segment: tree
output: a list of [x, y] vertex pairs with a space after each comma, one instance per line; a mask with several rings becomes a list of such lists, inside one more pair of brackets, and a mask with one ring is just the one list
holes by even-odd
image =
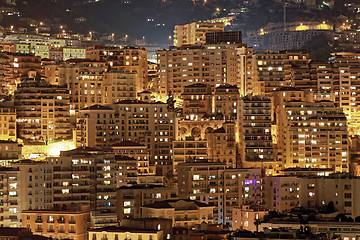
[[353, 222], [354, 220], [350, 217], [346, 216], [345, 214], [341, 213], [342, 214], [338, 214], [334, 219], [335, 221], [342, 222]]
[[176, 181], [175, 177], [172, 172], [173, 171], [168, 171], [165, 176], [164, 179], [164, 185], [168, 187], [174, 187], [176, 185]]
[[330, 58], [330, 53], [335, 51], [333, 47], [330, 46], [329, 42], [331, 41], [329, 37], [325, 34], [319, 34], [321, 35], [314, 36], [311, 40], [304, 44], [305, 45], [301, 48], [308, 52], [311, 59], [315, 61], [328, 61], [329, 56]]
[[327, 206], [326, 211], [326, 213], [332, 213], [336, 211], [335, 206], [333, 201], [330, 201]]

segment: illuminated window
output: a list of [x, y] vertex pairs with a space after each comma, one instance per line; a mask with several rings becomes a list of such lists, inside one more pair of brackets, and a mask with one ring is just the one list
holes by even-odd
[[69, 189], [62, 189], [62, 194], [69, 194]]

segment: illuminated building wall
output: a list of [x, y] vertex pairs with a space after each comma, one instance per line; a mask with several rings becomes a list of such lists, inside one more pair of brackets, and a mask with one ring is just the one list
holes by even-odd
[[278, 52], [267, 51], [263, 53], [256, 53], [252, 56], [257, 60], [252, 66], [253, 69], [251, 70], [255, 72], [255, 76], [252, 81], [258, 82], [260, 88], [257, 94], [267, 95], [272, 92], [275, 88], [282, 87], [288, 87], [292, 86], [292, 67], [297, 66], [306, 65], [310, 61], [308, 54], [300, 51], [284, 51]]
[[179, 99], [182, 92], [184, 91], [184, 87], [196, 83], [210, 84], [213, 90], [217, 87], [223, 84], [238, 84], [239, 80], [240, 70], [239, 66], [240, 62], [237, 50], [239, 46], [234, 44], [224, 44], [222, 45], [210, 45], [194, 46], [172, 47], [168, 50], [163, 50], [157, 51], [157, 58], [159, 67], [158, 71], [157, 88], [156, 90], [162, 99], [166, 99], [170, 91], [175, 99]]
[[[149, 154], [149, 150], [145, 144], [142, 144], [130, 141], [123, 141], [119, 143], [112, 144], [111, 147], [113, 153], [118, 154], [136, 159], [137, 173], [138, 175], [142, 175], [155, 174], [154, 170], [149, 166], [149, 161], [150, 157]], [[126, 171], [126, 169], [123, 170]]]
[[206, 33], [209, 32], [216, 32], [220, 31], [223, 32], [225, 24], [221, 22], [194, 22], [189, 24], [183, 25], [176, 25], [174, 31], [174, 46], [178, 46], [176, 47], [192, 44], [190, 45], [197, 44], [205, 44], [206, 42]]
[[254, 232], [257, 230], [255, 223], [257, 221], [261, 221], [265, 218], [263, 217], [268, 214], [268, 210], [262, 207], [254, 205], [242, 205], [241, 207], [233, 209], [233, 222], [232, 226], [234, 230], [241, 229]]
[[191, 158], [192, 159], [196, 158], [197, 159], [208, 159], [208, 143], [205, 139], [190, 137], [185, 137], [185, 139], [180, 139], [173, 141], [172, 155], [174, 172], [176, 173], [177, 168], [176, 168], [179, 163], [183, 163], [187, 160]]
[[8, 140], [15, 141], [17, 140], [16, 131], [16, 112], [15, 108], [11, 107], [7, 107], [2, 105], [0, 105], [0, 140]]
[[21, 145], [14, 141], [8, 140], [0, 140], [0, 166], [3, 167], [10, 167], [13, 162], [22, 158], [22, 145]]
[[183, 116], [187, 119], [194, 120], [198, 120], [204, 118], [210, 117], [212, 114], [212, 91], [210, 85], [199, 83], [195, 83], [197, 84], [192, 84], [184, 87], [184, 91], [181, 95], [183, 102]]
[[64, 47], [62, 48], [63, 54], [63, 61], [66, 61], [70, 59], [85, 59], [86, 57], [86, 49], [84, 48], [66, 47]]
[[20, 190], [18, 194], [20, 199], [21, 207], [20, 214], [22, 210], [35, 209], [45, 209], [52, 208], [52, 186], [51, 184], [52, 174], [49, 168], [44, 161], [21, 160], [17, 162], [12, 164], [12, 166], [17, 168], [20, 170], [21, 176], [18, 180], [18, 185], [20, 186]]
[[281, 110], [277, 118], [278, 135], [278, 144], [281, 149], [282, 164], [281, 168], [291, 168], [295, 167], [306, 168], [330, 168], [337, 172], [349, 172], [348, 139], [346, 118], [341, 108], [335, 106], [334, 102], [326, 101], [312, 102], [292, 101], [288, 101]]
[[[133, 224], [134, 229], [128, 228], [124, 228], [120, 227], [111, 229], [105, 228], [93, 229], [88, 231], [89, 237], [89, 239], [99, 239], [103, 238], [104, 234], [108, 237], [106, 238], [110, 240], [123, 239], [144, 239], [160, 240], [165, 239], [164, 236], [163, 230], [138, 230]], [[128, 2], [131, 0], [122, 0]], [[167, 235], [170, 237], [170, 234]]]
[[333, 64], [334, 80], [333, 78], [334, 84], [335, 102], [339, 104], [339, 106], [343, 108], [348, 121], [349, 135], [357, 135], [360, 131], [360, 112], [359, 103], [360, 79], [360, 63], [359, 59], [360, 55], [359, 53], [344, 52], [332, 53], [329, 61]]
[[0, 186], [2, 186], [0, 198], [1, 208], [1, 213], [0, 220], [4, 227], [21, 227], [21, 205], [20, 192], [22, 188], [19, 183], [21, 175], [19, 169], [15, 168], [0, 168]]
[[214, 103], [213, 114], [222, 116], [224, 119], [229, 120], [236, 120], [237, 118], [237, 106], [239, 98], [240, 98], [239, 89], [236, 85], [231, 85], [226, 84], [216, 87], [213, 95]]
[[95, 45], [88, 48], [86, 54], [86, 58], [93, 60], [106, 62], [106, 65], [110, 65], [111, 69], [121, 71], [127, 73], [136, 73], [136, 81], [137, 79], [136, 87], [136, 91], [140, 92], [146, 89], [148, 81], [148, 69], [147, 52], [145, 48], [140, 48], [132, 47], [128, 46], [116, 47], [101, 45]]
[[213, 222], [213, 211], [214, 207], [206, 204], [195, 201], [179, 199], [180, 200], [173, 200], [157, 201], [151, 204], [147, 204], [141, 208], [142, 216], [144, 218], [150, 218], [171, 219], [173, 227], [186, 228], [192, 228], [199, 224], [203, 222], [210, 224], [214, 223]]
[[226, 169], [226, 165], [222, 163], [216, 163], [210, 162], [206, 161], [189, 162], [178, 164], [178, 179], [179, 197], [202, 202], [214, 206], [214, 223], [223, 224], [232, 224], [232, 208], [241, 206], [243, 204], [254, 204], [263, 205], [265, 197], [264, 192], [264, 183], [260, 169]]
[[303, 177], [299, 178], [300, 186], [300, 202], [301, 206], [307, 207], [322, 206], [327, 206], [331, 200], [334, 204], [334, 207], [340, 212], [350, 216], [355, 217], [360, 215], [360, 209], [358, 197], [358, 193], [360, 190], [360, 178], [356, 177], [352, 177], [341, 175], [331, 175], [327, 177]]
[[21, 215], [22, 217], [22, 227], [29, 228], [34, 234], [38, 234], [47, 237], [62, 239], [63, 238], [71, 238], [75, 240], [87, 240], [88, 230], [90, 227], [90, 211], [85, 209], [80, 209], [78, 210], [67, 210], [69, 211], [53, 210], [43, 211], [31, 210], [23, 211]]
[[101, 210], [104, 209], [115, 212], [115, 197], [117, 166], [115, 155], [105, 155], [100, 152], [83, 149], [77, 149], [61, 153], [60, 157], [46, 159], [46, 163], [51, 169], [53, 178], [52, 183], [52, 198], [53, 206], [56, 207], [69, 206], [74, 203], [79, 204], [84, 204], [89, 205], [91, 209]]
[[126, 100], [108, 106], [112, 107], [95, 106], [81, 110], [77, 121], [78, 135], [78, 146], [86, 146], [93, 147], [98, 146], [103, 147], [107, 147], [125, 140], [134, 141], [146, 145], [150, 152], [150, 164], [157, 164], [157, 171], [163, 171], [163, 175], [168, 171], [172, 171], [172, 161], [171, 156], [172, 142], [175, 137], [175, 113], [168, 111], [166, 104], [159, 102], [150, 102]]
[[119, 219], [132, 219], [141, 218], [141, 207], [145, 205], [150, 204], [156, 201], [169, 200], [174, 199], [178, 199], [177, 194], [177, 187], [166, 187], [162, 185], [139, 184], [137, 185], [127, 186], [123, 186], [117, 189], [116, 196], [116, 212]]
[[295, 176], [267, 176], [265, 179], [265, 186], [266, 192], [265, 207], [271, 211], [284, 212], [289, 212], [292, 208], [300, 206], [300, 190], [299, 179]]
[[41, 142], [45, 143], [57, 140], [64, 140], [72, 138], [71, 126], [69, 121], [70, 113], [70, 108], [69, 93], [66, 88], [53, 86], [43, 80], [37, 79], [23, 79], [14, 95], [14, 103], [17, 113], [17, 120], [19, 128], [19, 137], [25, 141], [30, 142]]
[[271, 101], [268, 97], [262, 96], [246, 96], [239, 101], [239, 115], [238, 119], [240, 143], [240, 155], [242, 167], [275, 167], [275, 164], [273, 152], [273, 145], [271, 131]]
[[66, 85], [69, 91], [70, 95], [70, 101], [71, 103], [70, 108], [72, 116], [81, 109], [93, 105], [102, 103], [103, 99], [102, 97], [104, 73], [106, 68], [105, 62], [90, 61], [86, 60], [74, 59], [76, 60], [70, 60], [64, 65], [60, 65], [58, 70], [59, 80], [59, 85]]
[[104, 73], [102, 94], [103, 104], [110, 104], [118, 102], [124, 100], [134, 100], [137, 98], [137, 94], [136, 89], [138, 89], [137, 85], [138, 83], [137, 78], [136, 80], [137, 74], [135, 73], [126, 73], [119, 71], [112, 71]]
[[38, 74], [42, 74], [41, 63], [41, 58], [36, 56], [25, 54], [15, 53], [11, 53], [2, 53], [1, 57], [1, 61], [2, 67], [6, 71], [4, 71], [1, 79], [3, 87], [3, 91], [8, 94], [12, 94], [16, 90], [17, 84], [20, 83], [22, 78], [27, 77], [29, 73], [34, 74], [34, 73]]
[[207, 134], [208, 146], [208, 154], [210, 161], [215, 162], [220, 162], [225, 164], [229, 168], [236, 168], [237, 164], [237, 144], [235, 140], [236, 126], [234, 122], [224, 122], [222, 126]]

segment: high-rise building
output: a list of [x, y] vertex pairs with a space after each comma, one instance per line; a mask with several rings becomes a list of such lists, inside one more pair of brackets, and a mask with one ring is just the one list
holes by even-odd
[[17, 90], [14, 95], [14, 103], [17, 113], [17, 119], [19, 130], [19, 137], [28, 142], [36, 141], [46, 143], [50, 141], [70, 139], [72, 138], [71, 125], [69, 121], [70, 113], [70, 108], [69, 91], [64, 87], [53, 86], [41, 79], [23, 79], [19, 85]]
[[136, 78], [138, 74], [134, 73], [125, 73], [121, 71], [110, 70], [110, 71], [104, 73], [104, 78], [102, 86], [103, 87], [102, 92], [102, 104], [110, 104], [125, 100], [134, 100], [137, 98], [137, 94], [136, 90], [138, 89], [137, 85], [138, 83]]
[[212, 113], [212, 90], [210, 85], [199, 83], [195, 83], [197, 84], [192, 84], [184, 87], [184, 91], [181, 95], [183, 102], [183, 115], [186, 119], [195, 120], [206, 118], [210, 117]]
[[238, 54], [239, 45], [233, 44], [217, 44], [215, 45], [201, 45], [177, 47], [172, 47], [168, 50], [163, 50], [157, 51], [158, 67], [159, 65], [157, 82], [155, 85], [155, 91], [157, 91], [160, 99], [166, 99], [170, 93], [175, 99], [179, 99], [182, 92], [184, 92], [184, 87], [195, 83], [199, 83], [211, 85], [213, 92], [216, 87], [225, 84], [235, 85], [239, 83], [240, 66], [240, 62]]
[[264, 204], [264, 184], [261, 171], [260, 169], [227, 169], [226, 164], [210, 162], [206, 161], [195, 161], [184, 163], [179, 163], [177, 167], [179, 196], [181, 198], [199, 201], [210, 205], [215, 206], [214, 211], [214, 222], [221, 224], [232, 224], [232, 208], [241, 206], [243, 204]]
[[235, 44], [242, 43], [242, 32], [240, 31], [218, 31], [216, 32], [207, 32], [206, 35], [206, 44], [217, 44], [221, 43], [230, 44]]
[[105, 209], [109, 211], [115, 212], [115, 197], [117, 166], [116, 156], [102, 153], [95, 150], [78, 148], [70, 151], [61, 152], [60, 157], [54, 158], [47, 158], [46, 163], [51, 170], [53, 178], [51, 185], [52, 185], [52, 198], [53, 206], [57, 208], [65, 207], [74, 204], [82, 204], [89, 205], [91, 210], [101, 210]]
[[126, 73], [136, 73], [136, 91], [141, 92], [147, 88], [148, 78], [148, 69], [147, 52], [145, 48], [139, 48], [127, 46], [115, 47], [111, 46], [99, 45], [95, 45], [88, 48], [86, 52], [86, 57], [92, 60], [101, 61], [105, 62], [113, 70], [120, 71]]
[[217, 87], [215, 89], [213, 97], [214, 99], [214, 105], [213, 114], [218, 118], [222, 117], [227, 120], [236, 120], [237, 118], [237, 106], [240, 95], [239, 92], [239, 88], [235, 85], [224, 84]]
[[4, 105], [0, 105], [0, 140], [7, 140], [16, 141], [17, 137], [16, 132], [17, 132], [16, 125], [16, 112], [15, 108], [11, 107], [8, 107]]
[[117, 189], [116, 202], [116, 210], [118, 219], [133, 219], [141, 217], [141, 207], [154, 202], [157, 201], [177, 199], [177, 187], [166, 187], [162, 185], [148, 185], [138, 184], [140, 185], [124, 186]]
[[22, 158], [22, 145], [14, 141], [8, 140], [0, 140], [0, 166], [5, 167], [10, 167], [13, 162], [18, 160]]
[[86, 209], [86, 206], [75, 206], [79, 209], [57, 210], [49, 210], [45, 211], [35, 210], [27, 210], [22, 212], [22, 227], [30, 228], [33, 233], [41, 234], [42, 236], [60, 239], [69, 237], [75, 240], [87, 240], [87, 232], [90, 228], [90, 213], [89, 209]]
[[335, 102], [325, 101], [312, 102], [296, 101], [290, 101], [285, 103], [284, 107], [280, 109], [280, 113], [277, 117], [277, 124], [278, 130], [277, 134], [278, 144], [281, 154], [277, 155], [280, 157], [279, 168], [291, 168], [295, 167], [306, 168], [330, 168], [337, 172], [349, 172], [349, 150], [346, 118], [341, 108], [335, 106]]
[[300, 206], [300, 195], [299, 197], [300, 192], [299, 179], [295, 176], [267, 176], [265, 180], [265, 187], [266, 191], [265, 194], [266, 198], [265, 203], [266, 208], [272, 211], [283, 212], [289, 212], [292, 208]]
[[218, 128], [213, 131], [208, 133], [208, 154], [210, 161], [217, 162], [225, 163], [227, 168], [236, 168], [237, 164], [237, 153], [236, 132], [236, 124], [233, 122], [224, 122], [222, 127]]
[[176, 25], [174, 31], [174, 46], [178, 46], [177, 47], [185, 45], [204, 44], [206, 43], [206, 33], [211, 32], [223, 32], [225, 24], [224, 23], [216, 22], [203, 22], [199, 21], [201, 22], [193, 22], [189, 24], [181, 25]]
[[185, 228], [192, 228], [196, 225], [204, 222], [209, 224], [213, 224], [213, 210], [214, 206], [210, 206], [204, 203], [196, 201], [192, 201], [188, 199], [180, 199], [176, 200], [172, 200], [156, 201], [153, 203], [145, 205], [141, 208], [141, 212], [142, 218], [149, 218], [172, 219], [172, 227]]
[[324, 206], [328, 206], [330, 202], [333, 202], [334, 209], [336, 209], [340, 212], [350, 216], [355, 217], [359, 216], [360, 212], [358, 197], [358, 193], [360, 190], [360, 178], [342, 174], [334, 174], [329, 176], [307, 177], [303, 177], [299, 178], [300, 196], [300, 205], [305, 207]]
[[292, 86], [292, 66], [299, 66], [308, 64], [309, 60], [309, 55], [301, 51], [285, 51], [277, 52], [267, 51], [262, 53], [255, 53], [253, 56], [254, 60], [252, 66], [251, 64], [252, 70], [255, 74], [254, 78], [252, 79], [258, 86], [258, 92], [255, 94], [262, 95], [267, 95], [277, 88], [282, 87], [288, 87]]
[[239, 105], [239, 115], [238, 119], [240, 144], [240, 151], [241, 165], [244, 167], [275, 167], [275, 163], [273, 153], [273, 145], [271, 131], [271, 101], [268, 97], [262, 96], [246, 96], [241, 99]]
[[185, 139], [181, 139], [175, 140], [173, 142], [172, 155], [173, 153], [172, 159], [174, 172], [176, 172], [176, 168], [179, 163], [183, 163], [190, 159], [208, 159], [208, 141], [205, 139], [197, 138], [189, 136], [190, 137], [185, 137]]
[[91, 147], [109, 147], [123, 141], [128, 140], [143, 144], [146, 146], [150, 153], [149, 165], [156, 165], [158, 171], [172, 171], [172, 155], [171, 151], [172, 147], [172, 142], [175, 137], [175, 128], [176, 124], [174, 112], [169, 111], [166, 104], [159, 102], [150, 102], [130, 100], [124, 100], [106, 107], [97, 105], [81, 110], [77, 122], [77, 145]]

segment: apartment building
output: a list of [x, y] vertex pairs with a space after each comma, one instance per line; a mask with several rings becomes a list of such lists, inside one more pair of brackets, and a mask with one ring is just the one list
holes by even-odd
[[240, 60], [238, 54], [239, 45], [235, 44], [217, 44], [213, 45], [198, 45], [178, 47], [170, 47], [169, 50], [161, 50], [157, 52], [158, 65], [159, 65], [157, 82], [154, 87], [160, 98], [166, 100], [170, 92], [175, 100], [180, 100], [180, 96], [184, 91], [185, 86], [198, 83], [207, 84], [211, 86], [213, 92], [216, 86], [217, 87], [224, 84], [238, 84], [240, 80]]
[[292, 208], [300, 206], [300, 190], [299, 179], [295, 176], [267, 176], [265, 179], [265, 187], [266, 191], [265, 194], [266, 198], [265, 201], [265, 207], [271, 211], [284, 212], [289, 212]]
[[117, 47], [101, 45], [95, 45], [88, 48], [86, 52], [86, 58], [93, 60], [106, 62], [112, 69], [126, 73], [136, 73], [136, 92], [140, 92], [146, 89], [148, 81], [148, 69], [147, 52], [145, 48], [139, 48], [128, 46], [123, 46]]
[[103, 104], [110, 104], [118, 102], [124, 100], [135, 100], [137, 96], [136, 90], [138, 89], [137, 84], [138, 84], [137, 77], [137, 73], [125, 73], [121, 71], [110, 70], [110, 71], [104, 73], [102, 95], [103, 99], [102, 100]]
[[145, 205], [141, 207], [141, 214], [143, 218], [153, 218], [172, 219], [172, 227], [185, 228], [190, 228], [195, 227], [195, 225], [203, 223], [203, 222], [211, 224], [213, 223], [213, 210], [214, 206], [210, 206], [204, 203], [188, 200], [181, 199], [177, 200], [172, 200], [156, 201], [150, 204]]
[[234, 122], [224, 122], [221, 127], [213, 131], [208, 133], [207, 137], [208, 143], [208, 154], [210, 161], [224, 163], [229, 168], [236, 168], [237, 164], [237, 145], [235, 137], [236, 135], [236, 126]]
[[154, 171], [153, 166], [150, 166], [149, 161], [150, 158], [149, 153], [149, 149], [143, 144], [131, 141], [123, 141], [117, 144], [114, 144], [111, 146], [111, 150], [113, 153], [121, 155], [130, 157], [136, 159], [137, 173], [138, 175], [142, 175], [155, 174], [155, 169]]
[[21, 227], [21, 211], [29, 209], [43, 209], [51, 205], [51, 203], [46, 202], [44, 181], [45, 179], [45, 174], [43, 162], [35, 162], [28, 160], [23, 160], [12, 164], [12, 167], [0, 167], [0, 174], [0, 226], [5, 227]]
[[308, 54], [300, 51], [284, 51], [276, 52], [270, 51], [266, 51], [262, 53], [255, 53], [253, 56], [254, 60], [251, 71], [255, 72], [255, 77], [252, 81], [258, 82], [260, 88], [257, 94], [263, 95], [267, 95], [277, 88], [282, 87], [287, 87], [292, 86], [292, 68], [295, 66], [307, 65], [310, 60]]
[[77, 118], [76, 139], [76, 147], [95, 147], [97, 146], [106, 147], [111, 144], [114, 144], [119, 141], [119, 137], [115, 130], [118, 129], [115, 123], [115, 112], [112, 108], [99, 105], [93, 105], [87, 108], [81, 109]]
[[3, 168], [3, 166], [0, 170], [0, 189], [1, 193], [0, 198], [1, 207], [0, 209], [1, 213], [0, 220], [0, 226], [5, 227], [21, 227], [21, 204], [20, 193], [21, 187], [19, 183], [19, 180], [21, 176], [19, 169], [15, 168]]
[[41, 235], [47, 237], [61, 239], [70, 238], [76, 240], [88, 240], [88, 231], [90, 228], [90, 211], [82, 206], [78, 206], [78, 209], [58, 210], [26, 210], [21, 213], [22, 217], [22, 227], [25, 227], [31, 230], [32, 233]]
[[22, 147], [24, 147], [16, 142], [9, 140], [0, 140], [0, 166], [5, 167], [10, 167], [12, 162], [13, 162], [22, 158]]
[[185, 163], [179, 163], [177, 167], [178, 177], [179, 198], [194, 200], [214, 206], [214, 222], [221, 224], [232, 224], [232, 209], [243, 204], [264, 204], [264, 183], [262, 177], [261, 169], [227, 169], [227, 164], [204, 161], [199, 160]]
[[33, 55], [16, 53], [7, 52], [5, 53], [1, 53], [0, 58], [1, 72], [2, 80], [1, 78], [2, 91], [7, 94], [13, 94], [17, 88], [17, 84], [21, 83], [21, 79], [30, 75], [42, 74], [41, 63], [41, 58]]
[[163, 230], [153, 230], [139, 229], [133, 226], [131, 227], [110, 227], [104, 228], [92, 229], [88, 231], [89, 239], [103, 239], [105, 238], [110, 240], [125, 239], [142, 239], [147, 240], [145, 239], [160, 240], [165, 240]]
[[137, 184], [139, 183], [138, 178], [138, 172], [137, 163], [138, 163], [137, 159], [128, 156], [116, 155], [115, 157], [117, 165], [116, 183], [117, 187], [119, 187], [131, 184]]
[[273, 153], [273, 145], [271, 131], [271, 101], [268, 97], [262, 96], [245, 96], [239, 102], [239, 114], [238, 121], [239, 127], [240, 149], [241, 166], [246, 167], [275, 167], [275, 163]]
[[195, 83], [197, 84], [192, 84], [184, 87], [184, 91], [181, 95], [183, 102], [183, 116], [187, 119], [193, 120], [197, 120], [205, 118], [209, 118], [212, 114], [212, 90], [210, 85], [199, 83]]
[[177, 188], [173, 187], [166, 187], [162, 185], [151, 185], [139, 184], [137, 185], [127, 186], [123, 186], [117, 189], [116, 196], [116, 210], [118, 219], [133, 219], [141, 217], [141, 207], [154, 202], [157, 201], [176, 199], [177, 197]]
[[58, 140], [72, 139], [71, 125], [69, 121], [70, 113], [70, 107], [69, 92], [66, 88], [53, 86], [49, 84], [45, 81], [40, 79], [32, 79], [28, 78], [22, 80], [14, 94], [14, 104], [17, 114], [17, 120], [19, 128], [19, 137], [26, 142], [43, 142], [45, 143]]
[[172, 152], [173, 168], [175, 173], [176, 173], [178, 164], [186, 162], [189, 159], [208, 159], [208, 141], [205, 139], [197, 138], [193, 137], [189, 136], [191, 137], [185, 137], [185, 139], [174, 140], [173, 143]]
[[86, 57], [86, 48], [76, 47], [63, 47], [62, 50], [63, 61], [66, 61], [70, 59], [85, 59]]
[[46, 159], [46, 165], [52, 170], [52, 197], [53, 207], [58, 208], [75, 204], [80, 204], [89, 205], [91, 210], [101, 210], [105, 209], [109, 211], [115, 212], [115, 195], [117, 169], [116, 155], [106, 155], [96, 150], [88, 149], [82, 149], [78, 148], [70, 151], [61, 152], [60, 157]]
[[2, 105], [0, 105], [0, 140], [8, 140], [15, 141], [17, 140], [17, 136], [16, 134], [17, 130], [16, 125], [16, 112], [15, 108]]
[[217, 118], [221, 118], [222, 117], [227, 120], [236, 120], [237, 118], [237, 106], [240, 95], [239, 90], [239, 88], [235, 85], [234, 85], [225, 84], [220, 86], [216, 87], [213, 95], [214, 103], [213, 115], [217, 116]]
[[171, 159], [171, 155], [170, 151], [172, 147], [172, 141], [175, 135], [175, 112], [168, 112], [167, 105], [159, 102], [151, 102], [124, 100], [107, 107], [97, 105], [81, 110], [77, 122], [78, 130], [78, 146], [96, 147], [95, 146], [107, 147], [125, 140], [129, 140], [143, 144], [150, 150], [150, 164], [155, 163], [159, 165], [170, 165]]
[[346, 174], [333, 174], [329, 176], [322, 176], [303, 177], [299, 178], [300, 196], [300, 205], [306, 207], [323, 206], [327, 206], [330, 202], [334, 202], [334, 208], [340, 212], [352, 217], [356, 217], [360, 215], [359, 197], [358, 193], [360, 186], [360, 179]]
[[256, 227], [255, 223], [263, 220], [264, 216], [268, 214], [268, 210], [263, 207], [255, 205], [242, 205], [241, 207], [233, 209], [233, 222], [232, 226], [234, 230], [241, 229], [253, 232], [257, 231], [257, 227]]
[[178, 46], [177, 47], [185, 45], [204, 44], [206, 43], [206, 33], [211, 32], [223, 32], [224, 30], [225, 24], [220, 22], [213, 22], [200, 21], [182, 25], [176, 25], [174, 29], [174, 46]]
[[277, 118], [278, 133], [277, 134], [279, 148], [281, 148], [280, 160], [281, 168], [291, 168], [295, 167], [306, 168], [330, 168], [337, 172], [349, 172], [348, 139], [346, 118], [341, 108], [335, 106], [335, 102], [325, 101], [312, 102], [296, 101], [288, 101], [281, 110]]

